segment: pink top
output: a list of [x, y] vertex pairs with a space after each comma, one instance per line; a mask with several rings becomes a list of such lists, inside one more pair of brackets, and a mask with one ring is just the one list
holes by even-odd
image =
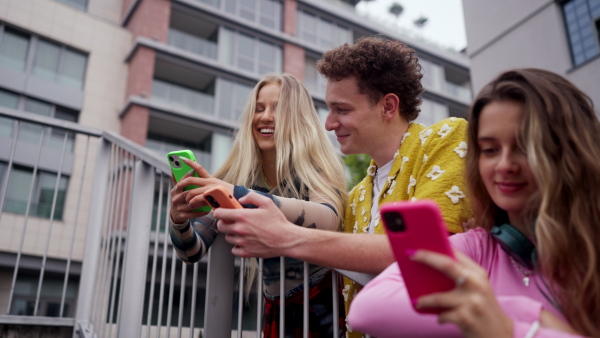
[[[397, 263], [393, 263], [359, 292], [351, 304], [347, 320], [351, 328], [380, 338], [404, 336], [411, 337], [462, 337], [459, 329], [453, 324], [438, 324], [437, 315], [419, 314], [413, 310], [401, 275]], [[451, 236], [450, 240], [453, 247], [467, 255], [489, 272], [489, 281], [497, 296], [497, 300], [504, 311], [514, 322], [514, 337], [525, 337], [535, 321], [539, 320], [541, 309], [545, 309], [564, 319], [561, 313], [557, 311], [536, 287], [536, 283], [545, 290], [543, 282], [535, 275], [530, 276], [529, 287], [523, 283], [524, 276], [514, 265], [510, 258], [488, 235], [484, 229], [480, 228]], [[540, 328], [534, 337], [576, 337], [572, 335], [544, 328]]]

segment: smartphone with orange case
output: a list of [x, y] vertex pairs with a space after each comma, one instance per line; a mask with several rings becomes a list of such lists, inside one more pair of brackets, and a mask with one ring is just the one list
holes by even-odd
[[[421, 296], [439, 292], [446, 292], [456, 287], [455, 281], [443, 273], [427, 265], [411, 260], [407, 252], [423, 249], [446, 255], [456, 259], [448, 239], [449, 234], [442, 217], [440, 209], [435, 202], [427, 200], [384, 203], [380, 209], [381, 218], [384, 225], [396, 260], [398, 264], [408, 292], [413, 307]], [[437, 308], [418, 309], [414, 310], [421, 313], [439, 313], [445, 309]]]
[[207, 202], [211, 207], [215, 209], [220, 207], [223, 208], [228, 208], [243, 209], [242, 205], [238, 202], [236, 198], [232, 196], [227, 189], [220, 185], [212, 188], [204, 192], [203, 196]]

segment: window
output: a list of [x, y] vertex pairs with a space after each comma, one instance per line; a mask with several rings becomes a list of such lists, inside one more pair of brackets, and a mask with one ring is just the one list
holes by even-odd
[[85, 11], [87, 10], [87, 6], [88, 0], [58, 0], [58, 1], [69, 5], [80, 10]]
[[448, 106], [438, 102], [431, 100], [423, 98], [422, 106], [421, 104], [420, 108], [421, 110], [418, 117], [414, 122], [425, 124], [423, 125], [429, 126], [449, 117], [449, 111]]
[[[15, 284], [13, 305], [10, 310], [10, 315], [32, 316], [34, 312], [35, 301], [37, 296], [39, 277], [20, 273]], [[42, 284], [37, 314], [39, 316], [56, 317], [60, 317], [60, 307], [62, 296], [64, 277], [57, 277], [46, 275]], [[73, 317], [74, 313], [78, 282], [70, 280], [68, 281], [65, 296], [65, 301], [63, 311], [63, 317]]]
[[576, 66], [600, 54], [599, 46], [600, 44], [600, 0], [572, 0], [563, 4], [563, 12], [570, 44], [573, 63]]
[[219, 117], [226, 120], [233, 121], [238, 121], [240, 118], [244, 110], [250, 94], [252, 90], [252, 87], [247, 85], [220, 78], [218, 82], [219, 98]]
[[[57, 177], [56, 173], [52, 173], [43, 171], [39, 171], [33, 177], [33, 169], [19, 166], [14, 166], [11, 171], [6, 196], [4, 211], [19, 214], [26, 214], [28, 202], [30, 203], [29, 215], [37, 217], [50, 218]], [[54, 215], [54, 220], [61, 220], [63, 216], [64, 206], [67, 187], [69, 178], [65, 176], [61, 176], [59, 180]], [[33, 180], [33, 190], [30, 198], [29, 193], [32, 182]], [[0, 166], [6, 167], [6, 163], [0, 163]], [[6, 170], [4, 167], [1, 173], [5, 174]]]
[[[13, 69], [19, 71], [54, 82], [73, 88], [82, 89], [85, 76], [85, 72], [87, 64], [87, 56], [84, 54], [71, 49], [67, 47], [44, 39], [36, 36], [31, 36], [8, 27], [0, 25], [0, 66]], [[34, 53], [31, 64], [28, 64], [28, 56], [29, 49]]]
[[29, 37], [26, 35], [10, 29], [6, 27], [0, 39], [0, 65], [20, 71], [24, 71], [27, 58], [27, 53], [29, 45]]
[[[282, 12], [282, 4], [280, 0], [223, 0], [223, 9], [228, 12], [246, 20], [257, 24], [264, 27], [280, 31], [281, 30]], [[201, 0], [199, 1], [206, 2]]]
[[305, 60], [305, 70], [304, 83], [309, 91], [317, 94], [324, 95], [327, 82], [327, 80], [318, 72], [316, 67], [317, 59], [306, 57]]
[[343, 44], [352, 42], [352, 31], [344, 26], [338, 24], [310, 13], [299, 10], [297, 19], [297, 29], [299, 38], [304, 41], [317, 45], [326, 49], [328, 49], [339, 46]]
[[221, 30], [221, 36], [219, 46], [220, 50], [219, 55], [220, 61], [244, 70], [260, 75], [273, 72], [278, 73], [282, 73], [282, 48], [275, 44], [259, 39], [255, 37], [225, 28]]
[[[43, 101], [20, 95], [0, 89], [0, 106], [24, 111], [36, 114], [53, 117], [59, 119], [73, 122], [77, 122], [78, 116], [78, 112], [74, 110], [59, 106]], [[18, 140], [24, 142], [38, 144], [43, 127], [41, 126], [29, 123], [22, 123], [19, 132]], [[50, 128], [45, 131], [44, 150], [53, 149], [58, 150], [62, 150], [64, 139], [65, 131], [57, 128]], [[13, 134], [13, 120], [6, 118], [0, 118], [0, 137], [11, 138]], [[71, 153], [73, 152], [75, 135], [70, 133], [67, 140], [66, 151]], [[18, 106], [22, 104], [21, 108]]]
[[37, 45], [36, 54], [33, 67], [33, 74], [37, 76], [75, 88], [82, 88], [86, 64], [86, 56], [82, 54], [60, 46], [56, 44], [46, 41], [40, 39]]

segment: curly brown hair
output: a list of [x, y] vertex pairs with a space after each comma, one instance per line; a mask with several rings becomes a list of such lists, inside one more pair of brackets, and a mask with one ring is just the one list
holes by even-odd
[[373, 104], [377, 103], [385, 94], [392, 93], [397, 95], [400, 101], [400, 114], [409, 121], [416, 119], [420, 113], [421, 95], [423, 88], [421, 82], [422, 74], [420, 65], [413, 49], [398, 41], [392, 40], [380, 36], [359, 38], [354, 45], [346, 44], [323, 53], [323, 58], [317, 63], [317, 70], [328, 79], [338, 81], [351, 76], [356, 77], [361, 93], [368, 95]]

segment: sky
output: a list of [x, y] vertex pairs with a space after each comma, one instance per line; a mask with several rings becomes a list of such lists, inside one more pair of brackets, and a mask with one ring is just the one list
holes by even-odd
[[[364, 1], [357, 3], [356, 10], [360, 13], [366, 15], [371, 19], [375, 19], [388, 26], [398, 27], [404, 33], [414, 37], [421, 37], [427, 41], [432, 42], [442, 47], [449, 48], [459, 51], [466, 47], [466, 37], [462, 7], [462, 0], [380, 0]], [[393, 2], [400, 3], [405, 9], [398, 19], [389, 12], [389, 8]], [[428, 21], [423, 28], [416, 27], [412, 22], [422, 16], [427, 17]]]

